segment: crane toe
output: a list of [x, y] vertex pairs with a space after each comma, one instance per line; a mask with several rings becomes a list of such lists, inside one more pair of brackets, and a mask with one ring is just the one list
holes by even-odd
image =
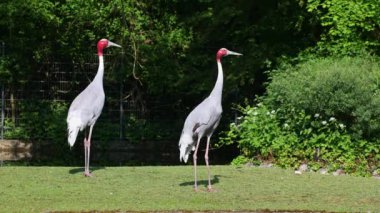
[[210, 192], [217, 192], [217, 190], [215, 190], [215, 189], [211, 187], [211, 185], [207, 186], [207, 191]]
[[87, 177], [93, 177], [93, 176], [89, 171], [85, 171], [87, 172], [84, 172], [84, 176]]

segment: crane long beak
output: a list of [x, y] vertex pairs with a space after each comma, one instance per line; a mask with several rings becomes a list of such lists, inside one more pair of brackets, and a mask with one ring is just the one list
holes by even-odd
[[113, 46], [121, 48], [121, 46], [117, 44], [110, 41], [108, 41], [108, 43], [107, 47]]
[[227, 55], [238, 55], [239, 56], [243, 54], [239, 53], [228, 50]]

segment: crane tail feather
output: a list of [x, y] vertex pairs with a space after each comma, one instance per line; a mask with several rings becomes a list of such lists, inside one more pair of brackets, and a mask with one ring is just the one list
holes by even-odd
[[68, 137], [68, 142], [71, 148], [73, 146], [76, 140], [79, 130], [79, 128], [74, 128], [76, 129], [68, 129], [69, 134]]
[[182, 134], [179, 142], [180, 156], [180, 162], [184, 161], [186, 163], [188, 159], [190, 152], [195, 149], [193, 137], [187, 134]]
[[73, 146], [75, 142], [81, 126], [81, 122], [80, 119], [74, 118], [72, 118], [67, 120], [68, 126], [68, 142], [71, 148]]

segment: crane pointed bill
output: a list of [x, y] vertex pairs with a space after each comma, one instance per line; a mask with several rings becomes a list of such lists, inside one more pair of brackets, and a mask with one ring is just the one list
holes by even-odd
[[108, 46], [107, 47], [113, 46], [121, 48], [121, 46], [117, 44], [110, 41], [108, 41]]
[[236, 55], [240, 56], [243, 54], [239, 53], [232, 51], [228, 50], [227, 55]]

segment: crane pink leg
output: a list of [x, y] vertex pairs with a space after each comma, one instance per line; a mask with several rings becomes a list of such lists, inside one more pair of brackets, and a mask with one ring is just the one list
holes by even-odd
[[90, 173], [89, 166], [90, 152], [91, 140], [92, 130], [94, 125], [91, 125], [90, 128], [88, 139], [85, 138], [84, 144], [85, 146], [85, 170], [84, 174], [86, 177], [90, 177], [93, 175]]
[[198, 137], [198, 138], [195, 150], [193, 154], [194, 171], [194, 180], [195, 178], [194, 185], [194, 190], [197, 191], [198, 191], [197, 182], [197, 156], [198, 149], [201, 137]]
[[208, 174], [208, 184], [207, 189], [208, 191], [212, 191], [213, 190], [211, 185], [211, 181], [209, 163], [209, 159], [208, 155], [209, 149], [210, 140], [211, 136], [208, 136], [207, 138], [207, 142], [205, 154], [205, 160], [207, 168]]
[[91, 174], [89, 170], [89, 155], [90, 145], [90, 141], [85, 138], [84, 140], [84, 144], [85, 160], [85, 167], [84, 176], [89, 177], [91, 176]]

